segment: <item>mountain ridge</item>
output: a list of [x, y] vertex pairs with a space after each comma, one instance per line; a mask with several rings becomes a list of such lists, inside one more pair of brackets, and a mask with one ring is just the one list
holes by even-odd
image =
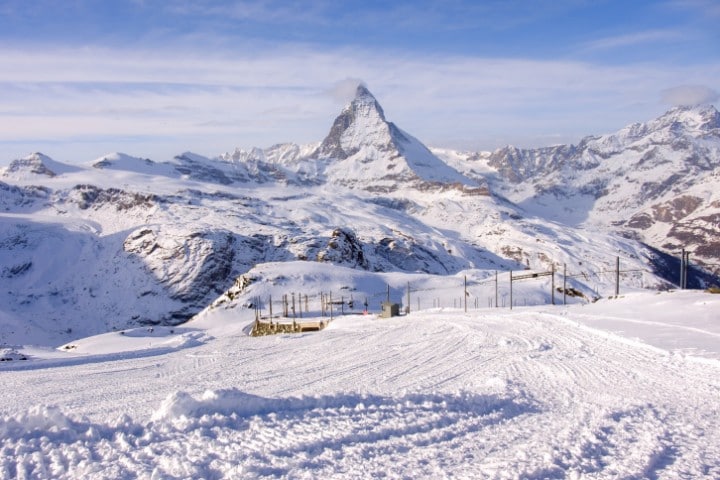
[[483, 171], [493, 192], [503, 196], [537, 215], [572, 225], [585, 225], [617, 232], [622, 235], [637, 239], [673, 254], [684, 248], [698, 253], [696, 260], [708, 265], [720, 264], [720, 243], [713, 222], [720, 210], [720, 125], [720, 114], [713, 106], [675, 107], [657, 118], [644, 123], [634, 123], [611, 134], [584, 137], [577, 145], [563, 145], [533, 149], [502, 148], [488, 154], [473, 153], [456, 160], [455, 167], [469, 175]]
[[[611, 151], [621, 138], [588, 137], [578, 146], [549, 147], [535, 151], [514, 149], [513, 163], [491, 153], [431, 150], [387, 120], [380, 104], [364, 86], [334, 121], [324, 142], [306, 145], [278, 144], [266, 149], [239, 150], [210, 159], [187, 151], [164, 163], [122, 154], [108, 154], [82, 166], [66, 166], [38, 154], [3, 171], [0, 180], [0, 276], [8, 288], [0, 293], [0, 340], [19, 341], [33, 328], [50, 338], [67, 340], [80, 331], [89, 334], [141, 324], [177, 324], [192, 318], [259, 265], [269, 262], [320, 262], [374, 272], [392, 271], [430, 275], [457, 275], [465, 271], [549, 270], [564, 266], [583, 275], [571, 279], [572, 287], [589, 299], [610, 280], [598, 274], [618, 255], [634, 274], [623, 280], [633, 288], [669, 288], [676, 277], [668, 258], [680, 240], [693, 249], [693, 260], [711, 263], [720, 201], [717, 197], [718, 166], [715, 114], [678, 110], [652, 132], [629, 125], [626, 137], [633, 148]], [[66, 253], [71, 265], [48, 258], [50, 252]], [[713, 277], [693, 277], [692, 285], [706, 285]], [[519, 177], [517, 183], [508, 179], [502, 165]], [[74, 321], [77, 311], [92, 324]], [[687, 117], [690, 130], [676, 123]], [[668, 178], [682, 186], [678, 192]]]

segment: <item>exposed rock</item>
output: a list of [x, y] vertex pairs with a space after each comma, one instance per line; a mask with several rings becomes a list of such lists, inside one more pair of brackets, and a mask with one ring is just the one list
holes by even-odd
[[142, 194], [134, 192], [129, 192], [116, 188], [103, 189], [92, 185], [77, 185], [71, 191], [68, 197], [70, 201], [76, 203], [80, 209], [99, 208], [106, 206], [113, 206], [117, 211], [128, 210], [134, 208], [147, 208], [152, 207], [156, 198], [154, 194]]
[[368, 265], [363, 248], [363, 244], [358, 239], [353, 231], [348, 228], [337, 228], [332, 233], [326, 247], [320, 250], [317, 254], [317, 260], [323, 262], [329, 262], [356, 268], [368, 269]]

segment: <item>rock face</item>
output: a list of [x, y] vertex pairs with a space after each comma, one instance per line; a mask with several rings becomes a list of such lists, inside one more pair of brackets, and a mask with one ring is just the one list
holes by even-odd
[[[198, 311], [223, 291], [233, 271], [233, 264], [235, 253], [235, 238], [230, 232], [216, 231], [176, 231], [166, 232], [161, 229], [143, 228], [130, 234], [123, 243], [124, 251], [141, 260], [145, 269], [152, 274], [168, 293], [169, 297], [183, 303], [185, 313]], [[182, 313], [171, 312], [169, 317], [185, 321], [191, 314], [184, 319]]]
[[368, 264], [362, 243], [358, 239], [354, 232], [347, 228], [337, 228], [332, 233], [331, 237], [326, 246], [318, 252], [316, 257], [318, 261], [332, 263], [349, 266], [354, 268], [367, 269]]

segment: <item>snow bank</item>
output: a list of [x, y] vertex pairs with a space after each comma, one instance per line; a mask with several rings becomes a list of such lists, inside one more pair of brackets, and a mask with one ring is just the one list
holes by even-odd
[[[107, 424], [72, 419], [56, 407], [36, 407], [17, 417], [3, 418], [0, 422], [3, 445], [0, 455], [0, 475], [4, 478], [77, 478], [82, 475], [97, 478], [148, 478], [190, 477], [216, 478], [281, 476], [342, 477], [364, 477], [368, 472], [425, 476], [438, 474], [447, 442], [461, 446], [466, 435], [480, 431], [491, 432], [494, 427], [520, 415], [531, 414], [535, 409], [527, 399], [461, 392], [457, 393], [407, 394], [395, 397], [352, 393], [298, 398], [264, 398], [232, 389], [206, 392], [197, 399], [182, 391], [169, 395], [155, 413], [151, 422], [141, 427], [126, 416]], [[365, 462], [384, 458], [383, 463], [373, 466]], [[471, 443], [462, 449], [468, 451], [475, 448]], [[394, 466], [386, 462], [391, 458], [398, 462]]]

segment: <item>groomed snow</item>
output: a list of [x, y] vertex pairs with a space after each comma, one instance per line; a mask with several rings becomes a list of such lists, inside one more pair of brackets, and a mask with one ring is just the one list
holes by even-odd
[[720, 478], [720, 325], [713, 313], [720, 307], [720, 296], [700, 292], [632, 293], [586, 305], [471, 310], [429, 309], [389, 320], [360, 315], [341, 316], [321, 332], [253, 338], [242, 332], [249, 318], [246, 311], [216, 309], [173, 331], [140, 329], [77, 340], [75, 349], [40, 357], [0, 363], [2, 379], [0, 426], [0, 478], [701, 478]]

